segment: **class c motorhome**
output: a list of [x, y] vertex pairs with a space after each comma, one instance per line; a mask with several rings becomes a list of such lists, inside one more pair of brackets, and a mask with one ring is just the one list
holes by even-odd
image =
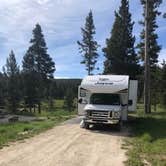
[[129, 76], [125, 75], [95, 75], [93, 76], [86, 76], [82, 81], [80, 87], [79, 85], [78, 94], [78, 115], [83, 117], [83, 123], [84, 128], [89, 128], [90, 123], [91, 124], [117, 124], [119, 127], [122, 121], [127, 121], [128, 115], [128, 111], [136, 111], [137, 97], [137, 91], [138, 81], [136, 80], [129, 80]]

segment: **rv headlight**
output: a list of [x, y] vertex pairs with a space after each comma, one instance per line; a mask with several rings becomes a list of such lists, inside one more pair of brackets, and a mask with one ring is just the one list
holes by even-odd
[[87, 116], [91, 116], [91, 110], [86, 110], [86, 114]]
[[114, 113], [114, 117], [117, 118], [121, 117], [120, 116], [120, 112], [119, 111], [115, 111]]

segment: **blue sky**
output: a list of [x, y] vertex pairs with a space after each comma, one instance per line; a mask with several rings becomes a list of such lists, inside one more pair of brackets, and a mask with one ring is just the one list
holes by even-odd
[[[21, 65], [22, 58], [29, 46], [29, 41], [32, 36], [32, 30], [37, 22], [42, 26], [45, 37], [47, 43], [48, 51], [51, 56], [55, 62], [56, 68], [55, 77], [65, 77], [80, 78], [86, 75], [85, 66], [80, 64], [81, 56], [78, 52], [78, 47], [76, 41], [81, 39], [81, 34], [80, 27], [84, 27], [85, 19], [90, 9], [92, 9], [96, 28], [96, 33], [95, 37], [98, 42], [101, 46], [98, 51], [100, 55], [97, 65], [100, 69], [99, 71], [95, 71], [94, 73], [98, 73], [102, 72], [103, 68], [103, 63], [104, 59], [102, 49], [105, 45], [105, 39], [110, 36], [110, 32], [114, 21], [114, 11], [118, 9], [120, 4], [120, 0], [58, 0], [0, 0], [0, 69], [5, 63], [8, 55], [11, 49], [13, 49], [15, 53], [19, 65]], [[139, 35], [142, 28], [137, 22], [142, 19], [142, 7], [140, 4], [140, 0], [131, 0], [130, 6], [130, 10], [132, 13], [132, 18], [135, 22], [134, 29], [134, 34], [136, 37], [138, 43], [139, 41]], [[166, 59], [166, 20], [159, 16], [158, 21], [159, 27], [157, 31], [159, 36], [159, 44], [162, 45], [162, 49], [160, 53], [159, 60]], [[166, 0], [163, 0], [163, 3], [160, 8], [160, 11], [166, 12]]]

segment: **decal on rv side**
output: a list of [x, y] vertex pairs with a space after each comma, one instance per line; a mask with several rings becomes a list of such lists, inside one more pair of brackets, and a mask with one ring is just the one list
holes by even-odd
[[99, 82], [99, 81], [94, 84], [96, 85], [113, 85], [113, 82]]

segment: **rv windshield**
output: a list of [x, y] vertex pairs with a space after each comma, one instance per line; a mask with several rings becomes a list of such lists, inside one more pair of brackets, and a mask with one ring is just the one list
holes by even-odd
[[90, 104], [106, 105], [120, 105], [120, 98], [119, 94], [105, 94], [95, 93], [97, 94], [92, 94], [92, 95], [90, 99]]

